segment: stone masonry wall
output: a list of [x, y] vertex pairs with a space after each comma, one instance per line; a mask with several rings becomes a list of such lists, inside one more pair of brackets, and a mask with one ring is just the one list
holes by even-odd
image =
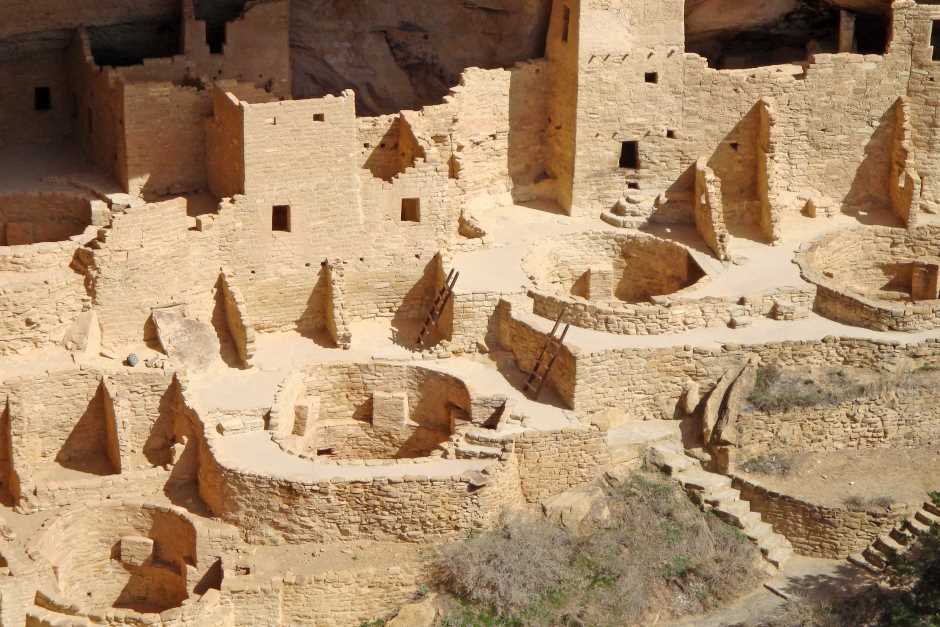
[[772, 525], [775, 531], [786, 536], [800, 555], [829, 559], [842, 559], [865, 548], [879, 536], [888, 532], [909, 512], [899, 511], [884, 512], [850, 511], [844, 508], [835, 508], [816, 505], [768, 489], [758, 484], [753, 479], [734, 476], [733, 487], [741, 491], [741, 498], [749, 502], [752, 511], [760, 513], [763, 521]]

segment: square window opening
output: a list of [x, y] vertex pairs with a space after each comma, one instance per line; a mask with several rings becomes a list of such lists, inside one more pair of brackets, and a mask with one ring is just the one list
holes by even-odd
[[313, 121], [318, 122], [324, 122], [325, 120], [325, 115], [322, 113], [315, 113], [317, 114], [313, 114]]
[[646, 83], [654, 84], [658, 84], [658, 72], [645, 72], [644, 79]]
[[933, 47], [932, 60], [936, 61], [940, 61], [940, 20], [933, 20], [932, 24], [931, 39], [931, 46]]
[[631, 190], [638, 190], [641, 188], [640, 187], [638, 182], [628, 182], [627, 187]]
[[730, 145], [731, 149], [736, 152], [740, 151], [739, 150], [739, 143], [735, 142], [731, 142]]
[[272, 207], [272, 231], [291, 232], [291, 209], [289, 205], [276, 205]]
[[51, 91], [49, 87], [42, 86], [44, 87], [36, 87], [34, 91], [34, 108], [38, 111], [46, 111], [52, 109], [51, 96]]
[[639, 155], [639, 141], [622, 141], [619, 163], [619, 168], [632, 169], [639, 169], [640, 160]]
[[671, 129], [667, 129], [666, 132], [666, 137], [670, 139], [674, 139], [676, 138], [676, 134], [675, 130]]
[[420, 198], [403, 198], [401, 202], [401, 221], [406, 222], [420, 222]]
[[563, 7], [562, 27], [562, 31], [561, 38], [562, 42], [568, 42], [569, 38], [569, 34], [571, 17], [571, 9], [565, 4]]
[[226, 22], [207, 22], [205, 27], [206, 41], [211, 54], [222, 54], [224, 50], [224, 46], [226, 41]]

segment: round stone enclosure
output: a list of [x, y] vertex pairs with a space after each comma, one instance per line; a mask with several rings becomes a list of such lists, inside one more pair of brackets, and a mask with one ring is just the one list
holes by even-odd
[[868, 227], [836, 232], [824, 237], [805, 248], [797, 258], [804, 278], [817, 285], [816, 311], [822, 315], [844, 323], [882, 331], [892, 330], [905, 331], [927, 330], [940, 327], [940, 300], [938, 296], [938, 279], [940, 275], [940, 226], [924, 226], [911, 230], [887, 227]]
[[470, 402], [466, 385], [454, 376], [429, 368], [407, 364], [379, 363], [333, 363], [311, 366], [302, 373], [302, 387], [286, 419], [289, 424], [279, 424], [274, 430], [282, 447], [305, 456], [333, 459], [391, 459], [424, 457], [429, 455], [450, 438], [457, 423], [469, 420]]
[[611, 302], [640, 303], [649, 302], [651, 297], [673, 294], [693, 285], [705, 274], [686, 249], [678, 244], [651, 235], [639, 233], [625, 234], [598, 231], [581, 233], [562, 238], [550, 246], [537, 246], [527, 256], [524, 262], [525, 270], [538, 289], [562, 297], [576, 297], [595, 302]]
[[113, 506], [99, 504], [93, 507], [80, 507], [59, 517], [43, 532], [35, 546], [36, 551], [52, 565], [57, 575], [58, 587], [65, 599], [79, 607], [86, 614], [121, 608], [143, 613], [157, 613], [181, 605], [190, 595], [187, 575], [196, 565], [196, 531], [191, 521], [174, 509], [145, 505], [123, 504]]

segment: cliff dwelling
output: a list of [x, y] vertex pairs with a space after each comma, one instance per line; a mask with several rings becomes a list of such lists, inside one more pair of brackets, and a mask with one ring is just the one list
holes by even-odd
[[[0, 625], [333, 626], [720, 624], [742, 602], [753, 620], [807, 591], [829, 599], [886, 580], [894, 557], [921, 541], [939, 521], [940, 259], [940, 3], [910, 0], [442, 0], [438, 2], [341, 0], [8, 0], [0, 12]], [[665, 520], [699, 530], [680, 542], [650, 540]], [[530, 591], [513, 595], [481, 563]], [[839, 592], [805, 583], [809, 576], [840, 580]], [[585, 575], [594, 554], [620, 560]]]

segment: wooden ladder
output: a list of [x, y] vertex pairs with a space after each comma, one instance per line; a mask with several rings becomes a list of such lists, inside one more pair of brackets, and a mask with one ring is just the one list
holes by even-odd
[[453, 294], [453, 289], [460, 275], [455, 269], [451, 269], [437, 295], [433, 304], [426, 317], [423, 325], [417, 339], [417, 346], [423, 346], [426, 335], [437, 323], [443, 311]]
[[536, 360], [534, 367], [530, 372], [523, 389], [524, 393], [532, 393], [533, 400], [537, 400], [552, 368], [562, 348], [566, 336], [571, 325], [566, 322], [560, 336], [556, 336], [567, 308], [565, 306], [559, 314], [549, 335]]

